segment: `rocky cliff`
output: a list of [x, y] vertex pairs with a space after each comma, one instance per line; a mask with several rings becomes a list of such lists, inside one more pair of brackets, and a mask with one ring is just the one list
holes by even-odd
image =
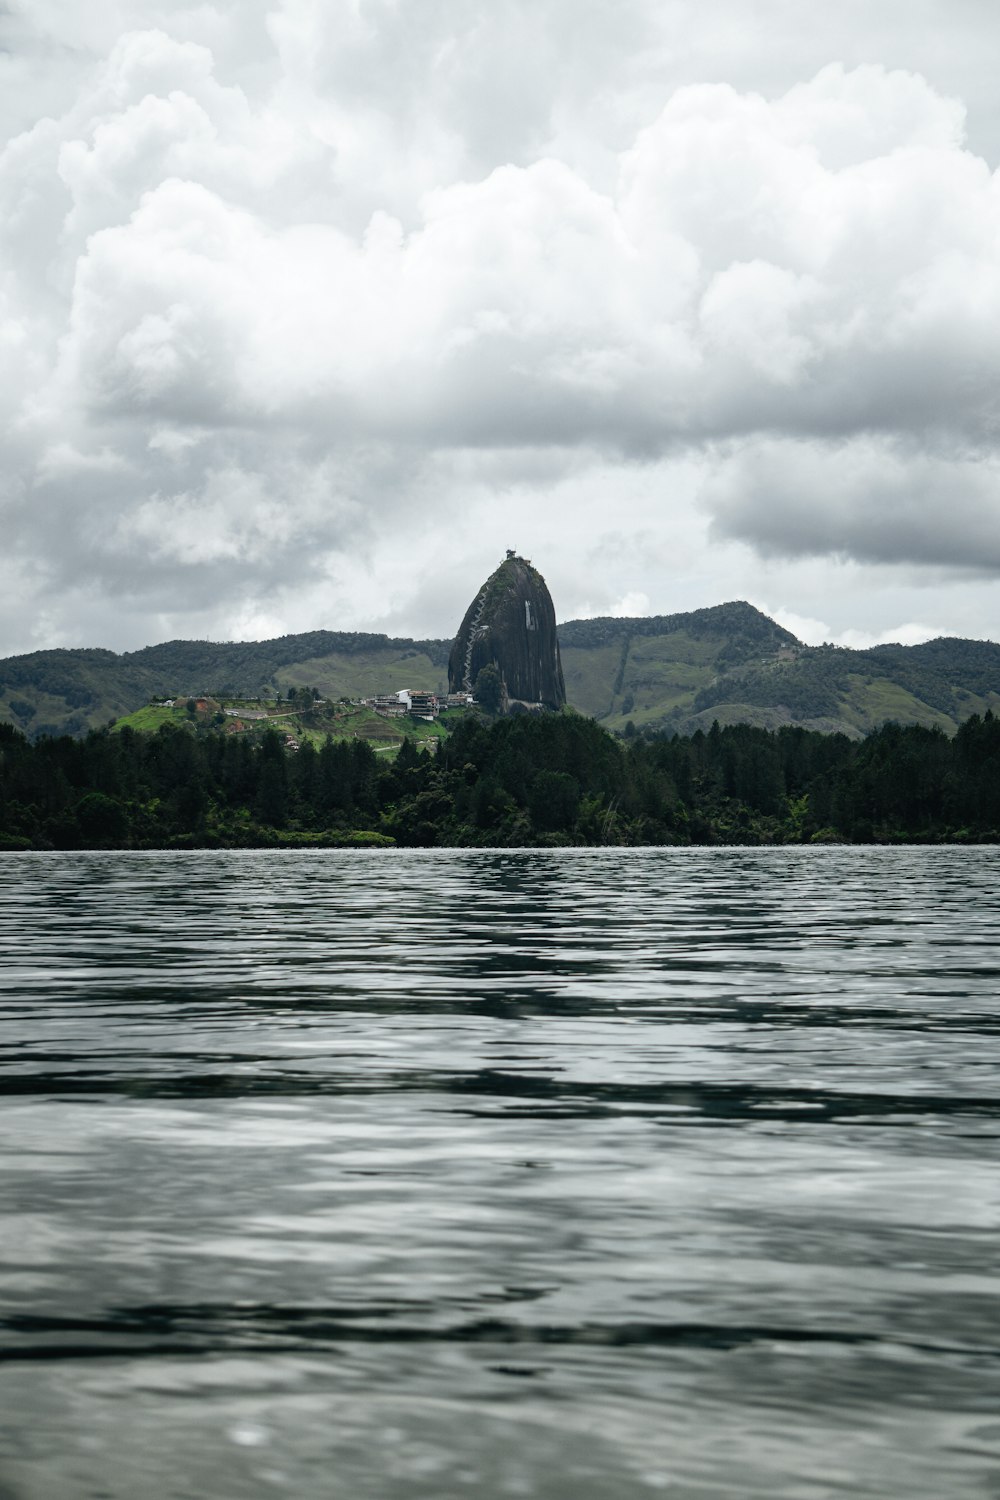
[[504, 711], [563, 707], [566, 697], [553, 602], [543, 578], [529, 561], [511, 552], [485, 583], [470, 604], [454, 642], [449, 659], [449, 687], [454, 692], [474, 690], [480, 671], [492, 665], [501, 679], [501, 706]]

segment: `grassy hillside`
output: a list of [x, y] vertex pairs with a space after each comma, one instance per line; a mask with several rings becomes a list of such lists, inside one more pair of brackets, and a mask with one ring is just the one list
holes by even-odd
[[407, 686], [413, 672], [429, 680], [411, 685], [431, 688], [446, 682], [449, 642], [394, 639], [379, 634], [318, 631], [261, 642], [227, 643], [172, 641], [119, 658], [155, 675], [157, 681], [167, 684], [163, 691], [179, 693], [210, 691], [223, 694], [254, 693], [277, 687], [312, 685], [330, 697], [382, 690], [370, 685], [373, 672], [383, 671], [387, 687]]
[[764, 728], [791, 722], [817, 728], [835, 728], [857, 736], [886, 721], [941, 727], [949, 731], [973, 713], [1000, 710], [1000, 647], [994, 643], [948, 639], [913, 647], [892, 646], [856, 651], [827, 646], [780, 653], [774, 659], [749, 662], [700, 688], [690, 711], [668, 715], [683, 732], [709, 724], [734, 702], [752, 707], [766, 716], [755, 720]]
[[801, 649], [795, 637], [750, 605], [738, 602], [681, 614], [634, 619], [603, 618], [566, 623], [559, 630], [568, 699], [578, 709], [602, 720], [611, 729], [621, 729], [630, 719], [638, 728], [662, 724], [668, 716], [690, 714], [697, 693], [710, 687], [721, 675], [749, 661], [771, 660], [781, 652]]
[[15, 724], [33, 739], [47, 733], [79, 734], [135, 709], [158, 691], [162, 691], [156, 675], [137, 662], [134, 655], [119, 656], [109, 650], [47, 650], [0, 661], [0, 719]]
[[[447, 692], [447, 660], [443, 664], [429, 653], [426, 642], [417, 648], [402, 642], [388, 642], [384, 646], [351, 652], [337, 651], [307, 658], [301, 662], [279, 668], [275, 675], [279, 688], [314, 686], [325, 696], [352, 697], [393, 692], [402, 687], [437, 692]], [[434, 642], [434, 648], [449, 644]]]
[[58, 650], [41, 652], [0, 660], [0, 720], [13, 723], [33, 739], [47, 733], [81, 733], [128, 715], [156, 696], [183, 697], [201, 694], [270, 696], [294, 686], [315, 686], [325, 697], [355, 696], [408, 686], [432, 690], [446, 684], [449, 642], [395, 639], [376, 634], [322, 631], [250, 643], [173, 641], [120, 655], [104, 650]]
[[[558, 628], [569, 704], [620, 732], [631, 722], [636, 729], [692, 731], [741, 721], [769, 729], [791, 724], [857, 737], [887, 720], [951, 729], [975, 712], [1000, 711], [1000, 647], [992, 642], [942, 639], [913, 647], [890, 645], [863, 651], [804, 647], [788, 632], [747, 603], [737, 602], [680, 614], [636, 619], [604, 618], [564, 623]], [[320, 631], [262, 642], [222, 643], [177, 640], [123, 655], [101, 650], [46, 651], [0, 661], [0, 716], [36, 738], [45, 733], [78, 733], [140, 711], [156, 695], [274, 696], [296, 686], [314, 686], [329, 700], [409, 687], [436, 691], [446, 686], [449, 641], [396, 639], [374, 634]]]
[[364, 740], [391, 759], [407, 739], [419, 746], [443, 739], [467, 713], [462, 709], [450, 710], [433, 722], [403, 718], [389, 720], [364, 706], [324, 700], [307, 709], [284, 702], [271, 701], [266, 707], [267, 719], [235, 718], [223, 711], [229, 708], [249, 707], [255, 712], [263, 711], [260, 700], [244, 701], [220, 695], [201, 710], [188, 708], [185, 699], [172, 705], [148, 703], [113, 722], [110, 732], [117, 733], [126, 728], [153, 734], [165, 725], [183, 728], [196, 735], [215, 732], [256, 741], [267, 728], [276, 729], [302, 743], [310, 741], [319, 748], [329, 734], [336, 740]]

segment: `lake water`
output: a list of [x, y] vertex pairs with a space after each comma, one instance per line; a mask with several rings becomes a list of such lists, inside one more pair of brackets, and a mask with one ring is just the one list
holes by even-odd
[[256, 1500], [260, 1496], [409, 1500], [538, 1496], [548, 1500], [882, 1497], [935, 1500], [1000, 1496], [1000, 1042], [1000, 851], [989, 849], [788, 849], [59, 854], [0, 857], [0, 1009], [2, 1013], [0, 1500]]

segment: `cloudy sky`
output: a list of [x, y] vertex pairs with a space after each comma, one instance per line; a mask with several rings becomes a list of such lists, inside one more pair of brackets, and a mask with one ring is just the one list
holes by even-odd
[[519, 0], [130, 0], [9, 0], [0, 6], [0, 655], [61, 644], [131, 648], [172, 637], [253, 638], [317, 628], [451, 635], [472, 593], [510, 545], [534, 560], [550, 583], [559, 616], [661, 613], [747, 597], [811, 641], [919, 640], [941, 632], [1000, 638], [1000, 159], [1000, 6], [985, 0]]

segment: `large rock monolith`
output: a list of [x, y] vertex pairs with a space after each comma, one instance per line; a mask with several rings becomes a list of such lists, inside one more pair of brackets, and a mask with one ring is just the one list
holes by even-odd
[[566, 698], [553, 603], [543, 577], [528, 561], [511, 551], [471, 602], [455, 639], [449, 659], [449, 687], [452, 692], [475, 692], [478, 675], [486, 667], [495, 666], [500, 678], [500, 709], [504, 712], [557, 710], [565, 704]]

